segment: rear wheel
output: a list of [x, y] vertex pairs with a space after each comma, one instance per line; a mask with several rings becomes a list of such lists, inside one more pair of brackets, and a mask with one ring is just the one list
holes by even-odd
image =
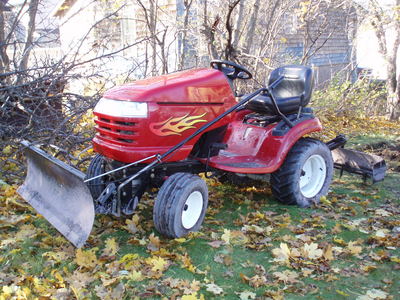
[[154, 205], [153, 212], [153, 218], [156, 229], [162, 234], [169, 237], [175, 238], [184, 236], [190, 232], [198, 230], [203, 222], [208, 203], [208, 191], [206, 183], [199, 176], [187, 173], [176, 173], [168, 178], [161, 187]]
[[296, 204], [302, 207], [307, 207], [314, 203], [315, 204], [319, 203], [319, 198], [327, 193], [332, 180], [333, 170], [333, 164], [331, 152], [324, 142], [309, 138], [302, 138], [291, 149], [281, 167], [271, 175], [271, 185], [274, 196], [281, 202], [287, 204]]

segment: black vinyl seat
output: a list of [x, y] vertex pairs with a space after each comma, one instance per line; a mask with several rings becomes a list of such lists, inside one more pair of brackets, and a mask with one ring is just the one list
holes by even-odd
[[[311, 68], [309, 67], [298, 65], [288, 65], [276, 69], [270, 74], [269, 85], [276, 81], [280, 76], [284, 76], [284, 78], [272, 92], [276, 100], [279, 109], [284, 115], [297, 113], [300, 107], [305, 107], [309, 102], [311, 98], [313, 87], [313, 73]], [[265, 94], [261, 94], [252, 99], [246, 106], [246, 108], [260, 114], [277, 114], [270, 95]]]

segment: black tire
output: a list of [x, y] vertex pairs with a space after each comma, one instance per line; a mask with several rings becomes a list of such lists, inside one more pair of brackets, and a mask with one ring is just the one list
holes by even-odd
[[[313, 204], [318, 204], [321, 196], [326, 195], [332, 180], [333, 172], [333, 162], [331, 152], [324, 142], [310, 138], [303, 138], [296, 142], [289, 152], [283, 164], [278, 170], [271, 174], [271, 185], [273, 194], [278, 201], [287, 204], [296, 204], [301, 207], [307, 207]], [[310, 179], [314, 176], [315, 180]], [[307, 169], [305, 172], [303, 168]]]
[[[86, 178], [91, 178], [99, 175], [103, 173], [105, 169], [104, 164], [104, 156], [100, 155], [101, 154], [96, 154], [96, 155], [91, 161], [88, 167], [86, 174]], [[106, 186], [105, 181], [104, 183], [104, 178], [101, 177], [93, 180], [87, 183], [89, 189], [92, 195], [93, 199], [97, 199], [105, 188]]]
[[[176, 173], [169, 177], [163, 184], [158, 193], [153, 210], [153, 221], [158, 232], [168, 237], [175, 238], [184, 236], [193, 231], [198, 231], [203, 222], [208, 204], [208, 189], [206, 183], [199, 176], [187, 173]], [[193, 205], [188, 206], [186, 201], [192, 201]], [[190, 216], [187, 212], [188, 210], [195, 213]], [[194, 215], [194, 218], [187, 218]], [[198, 203], [200, 201], [203, 203]]]

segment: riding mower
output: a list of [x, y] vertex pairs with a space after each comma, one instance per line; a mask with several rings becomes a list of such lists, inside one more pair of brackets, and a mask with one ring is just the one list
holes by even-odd
[[208, 203], [208, 191], [206, 182], [196, 174], [231, 174], [254, 176], [269, 174], [273, 194], [277, 200], [285, 204], [296, 204], [301, 207], [318, 204], [320, 197], [327, 193], [332, 179], [334, 167], [369, 177], [375, 182], [383, 179], [386, 169], [384, 161], [379, 157], [342, 148], [347, 139], [341, 135], [327, 143], [305, 136], [322, 129], [320, 122], [307, 105], [311, 98], [313, 86], [313, 72], [309, 67], [293, 65], [278, 68], [270, 74], [268, 85], [241, 97], [238, 102], [233, 92], [233, 82], [238, 79], [244, 80], [252, 78], [252, 74], [242, 66], [228, 61], [213, 60], [210, 68], [194, 69], [141, 80], [108, 90], [97, 104], [94, 111], [97, 132], [93, 140], [93, 147], [97, 155], [92, 159], [86, 174], [49, 155], [29, 142], [23, 141], [28, 164], [27, 178], [17, 192], [78, 248], [83, 246], [92, 229], [95, 213], [119, 216], [133, 214], [140, 199], [147, 189], [160, 186], [153, 210], [153, 218], [156, 229], [163, 235], [174, 238], [183, 236], [199, 229], [204, 219]]

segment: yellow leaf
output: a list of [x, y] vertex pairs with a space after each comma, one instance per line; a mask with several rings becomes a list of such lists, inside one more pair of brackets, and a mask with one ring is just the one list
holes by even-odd
[[400, 258], [395, 256], [394, 256], [392, 257], [391, 258], [392, 263], [393, 262], [400, 263]]
[[332, 202], [331, 204], [331, 200], [330, 202], [326, 197], [327, 196], [323, 196], [320, 198], [320, 202], [326, 205], [331, 206]]
[[198, 295], [196, 291], [195, 293], [193, 293], [189, 295], [183, 295], [181, 299], [184, 300], [200, 300], [204, 299], [204, 296], [202, 295], [201, 294], [199, 299], [198, 296], [196, 295]]
[[105, 249], [104, 249], [102, 254], [108, 256], [115, 256], [119, 249], [119, 246], [115, 239], [116, 238], [108, 238], [105, 243], [106, 245]]
[[326, 260], [332, 260], [334, 259], [333, 254], [333, 252], [332, 245], [328, 244], [324, 249], [323, 256]]
[[291, 252], [287, 244], [285, 243], [281, 243], [280, 246], [280, 248], [276, 248], [272, 250], [272, 254], [276, 257], [275, 261], [288, 261], [291, 255]]
[[161, 257], [157, 257], [153, 256], [146, 259], [146, 263], [152, 266], [152, 271], [156, 272], [159, 271], [164, 271], [168, 265], [168, 261], [167, 261]]
[[2, 154], [9, 155], [13, 152], [13, 151], [10, 145], [7, 145], [7, 146], [3, 148], [2, 152], [4, 153]]
[[144, 278], [141, 272], [139, 271], [133, 271], [129, 274], [128, 278], [129, 280], [136, 281], [142, 281]]
[[10, 297], [11, 297], [11, 296], [13, 293], [13, 291], [11, 287], [7, 286], [3, 286], [2, 291], [3, 295], [5, 298], [6, 299]]
[[350, 296], [350, 295], [342, 291], [337, 289], [336, 292], [337, 293], [340, 295], [347, 297]]
[[98, 249], [94, 248], [93, 249], [87, 250], [85, 251], [81, 249], [78, 249], [77, 248], [75, 261], [79, 266], [91, 269], [92, 268], [93, 268], [100, 263], [99, 262], [97, 259], [95, 252]]
[[293, 271], [286, 270], [282, 272], [274, 272], [273, 275], [279, 280], [277, 281], [282, 281], [286, 284], [287, 283], [295, 283], [299, 281], [295, 278], [298, 278], [298, 274], [297, 273]]
[[185, 254], [180, 256], [182, 262], [185, 268], [191, 272], [194, 273], [196, 272], [196, 268], [192, 263], [190, 258], [186, 252]]
[[153, 232], [149, 237], [149, 242], [147, 246], [147, 250], [148, 249], [151, 251], [156, 251], [160, 249], [160, 241], [159, 237], [155, 236]]
[[62, 284], [64, 282], [64, 278], [62, 276], [58, 271], [54, 269], [51, 273], [51, 274], [59, 281], [57, 282]]
[[31, 224], [25, 225], [27, 224], [23, 225], [22, 224], [20, 231], [15, 235], [15, 239], [18, 240], [24, 240], [28, 238], [32, 238], [36, 236], [37, 235], [36, 228]]
[[362, 252], [362, 248], [361, 246], [357, 246], [356, 243], [357, 242], [351, 241], [348, 244], [348, 245], [346, 249], [349, 253], [353, 255], [357, 255], [361, 253]]
[[183, 243], [187, 240], [184, 238], [176, 238], [173, 240], [179, 243]]
[[335, 237], [333, 240], [334, 242], [340, 245], [345, 246], [347, 245], [345, 241], [343, 239], [337, 238]]
[[367, 266], [362, 266], [362, 267], [361, 269], [365, 272], [369, 272], [374, 270], [378, 268], [377, 267], [373, 265], [365, 265]]
[[314, 243], [309, 243], [311, 244], [304, 244], [303, 248], [302, 249], [302, 253], [304, 256], [305, 257], [311, 259], [316, 259], [320, 258], [323, 254], [323, 251], [320, 249], [318, 249], [318, 244]]
[[137, 253], [131, 254], [133, 253], [130, 253], [125, 255], [118, 261], [121, 263], [125, 263], [130, 262], [139, 258], [139, 255]]
[[224, 233], [221, 237], [222, 240], [225, 241], [226, 244], [229, 244], [230, 242], [231, 235], [231, 231], [227, 229], [224, 229]]
[[42, 257], [47, 257], [52, 260], [58, 263], [62, 262], [69, 258], [70, 257], [69, 253], [62, 251], [55, 252], [51, 251], [50, 251], [42, 254]]

